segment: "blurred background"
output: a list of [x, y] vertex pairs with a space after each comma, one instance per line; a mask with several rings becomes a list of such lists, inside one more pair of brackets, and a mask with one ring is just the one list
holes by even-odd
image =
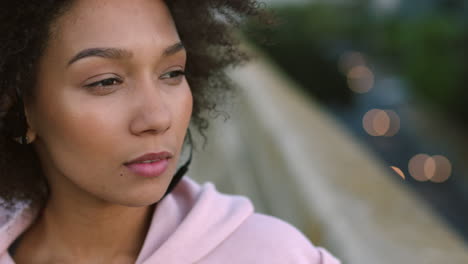
[[468, 90], [465, 86], [468, 80], [468, 0], [269, 0], [262, 5], [276, 16], [276, 25], [267, 29], [249, 21], [244, 27], [245, 47], [255, 58], [251, 63], [229, 73], [240, 89], [227, 106], [228, 122], [219, 117], [209, 129], [207, 146], [198, 150], [192, 174], [199, 181], [214, 181], [220, 191], [249, 196], [260, 212], [277, 216], [295, 225], [309, 237], [314, 244], [326, 247], [345, 263], [468, 263]]

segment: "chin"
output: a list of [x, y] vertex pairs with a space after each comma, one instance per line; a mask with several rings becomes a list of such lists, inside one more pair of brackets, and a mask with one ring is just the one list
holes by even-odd
[[113, 203], [131, 207], [139, 207], [148, 206], [154, 204], [158, 202], [162, 199], [168, 188], [172, 179], [173, 174], [172, 170], [168, 170], [166, 175], [161, 175], [160, 179], [149, 179], [149, 181], [140, 181], [139, 179], [135, 185], [129, 184], [126, 188], [120, 189], [120, 192], [115, 192], [113, 197], [109, 197], [109, 201]]
[[146, 190], [129, 193], [125, 193], [124, 195], [119, 195], [119, 197], [108, 197], [111, 199], [106, 199], [109, 203], [130, 207], [144, 207], [152, 205], [160, 201], [165, 193], [166, 189], [162, 190], [155, 190], [154, 188], [150, 191]]
[[157, 197], [159, 198], [153, 199], [138, 198], [132, 199], [127, 199], [123, 201], [115, 202], [118, 204], [129, 207], [145, 207], [150, 206], [160, 201], [163, 195], [161, 195]]
[[159, 201], [158, 199], [158, 201], [149, 203], [139, 202], [141, 201], [124, 204], [120, 204], [123, 206], [136, 208], [147, 207], [153, 205]]

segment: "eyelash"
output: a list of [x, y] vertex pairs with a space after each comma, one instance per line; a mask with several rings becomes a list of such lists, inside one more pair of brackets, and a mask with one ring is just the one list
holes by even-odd
[[[121, 84], [123, 81], [121, 79], [117, 78], [107, 78], [84, 86], [87, 87], [91, 87], [89, 88], [96, 87], [102, 87], [116, 85]], [[173, 75], [165, 78], [161, 77], [161, 79], [172, 79], [180, 77], [185, 75], [185, 72], [181, 70], [175, 70], [177, 71], [172, 71], [165, 74], [162, 76], [168, 75], [175, 74], [175, 76]], [[112, 81], [112, 83], [107, 83], [110, 81]]]

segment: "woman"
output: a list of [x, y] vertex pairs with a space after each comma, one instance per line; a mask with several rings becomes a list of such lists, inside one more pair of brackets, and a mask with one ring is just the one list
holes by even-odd
[[187, 131], [190, 121], [202, 131], [207, 126], [201, 111], [214, 109], [216, 101], [227, 83], [222, 71], [226, 66], [240, 62], [246, 58], [236, 48], [229, 31], [242, 17], [260, 14], [253, 1], [132, 0], [49, 0], [39, 1], [18, 0], [0, 3], [2, 29], [0, 62], [2, 118], [0, 196], [2, 203], [0, 211], [0, 264], [19, 263], [339, 263], [324, 250], [312, 246], [299, 231], [278, 219], [254, 213], [250, 201], [245, 198], [219, 194], [210, 183], [201, 186], [188, 178], [181, 178], [187, 165], [177, 170], [184, 142], [191, 143]]

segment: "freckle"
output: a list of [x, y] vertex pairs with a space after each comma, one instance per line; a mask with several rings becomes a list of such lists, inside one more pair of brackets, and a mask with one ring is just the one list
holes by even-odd
[[120, 173], [120, 176], [123, 176], [123, 173]]

